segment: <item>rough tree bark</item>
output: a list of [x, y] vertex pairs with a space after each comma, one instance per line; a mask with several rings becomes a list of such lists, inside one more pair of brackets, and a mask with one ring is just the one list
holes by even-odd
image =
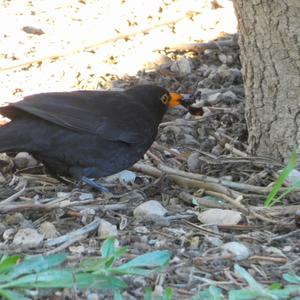
[[239, 43], [241, 51], [241, 59], [245, 86], [246, 104], [246, 117], [249, 133], [249, 142], [251, 153], [258, 155], [269, 155], [281, 160], [286, 160], [290, 155], [291, 149], [295, 144], [300, 154], [300, 25], [300, 0], [233, 0], [239, 26]]

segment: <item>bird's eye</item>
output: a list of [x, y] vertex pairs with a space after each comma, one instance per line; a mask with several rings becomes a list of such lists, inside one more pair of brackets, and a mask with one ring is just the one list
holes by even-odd
[[167, 105], [170, 99], [169, 95], [168, 94], [164, 94], [161, 98], [161, 102], [166, 105]]

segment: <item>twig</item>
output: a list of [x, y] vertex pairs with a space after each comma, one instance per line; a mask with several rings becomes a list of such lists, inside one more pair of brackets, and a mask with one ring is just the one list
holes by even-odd
[[185, 172], [186, 171], [177, 170], [171, 168], [167, 166], [160, 164], [159, 167], [160, 170], [168, 174], [180, 176], [191, 179], [207, 182], [223, 185], [223, 186], [239, 190], [244, 190], [254, 192], [267, 194], [271, 189], [268, 187], [259, 187], [252, 185], [240, 183], [235, 182], [227, 180], [219, 179], [212, 177], [204, 175]]
[[25, 184], [20, 191], [19, 191], [7, 198], [1, 201], [0, 202], [1, 205], [11, 202], [12, 202], [17, 199], [25, 192], [26, 188], [26, 184]]
[[[202, 180], [198, 180], [182, 177], [182, 175], [180, 174], [176, 175], [176, 170], [171, 174], [167, 174], [169, 178], [173, 180], [177, 184], [182, 187], [187, 188], [187, 187], [201, 189], [210, 190], [226, 194], [233, 197], [237, 197], [241, 194], [239, 192], [233, 191], [221, 185], [216, 183], [208, 182]], [[144, 173], [155, 177], [159, 177], [163, 175], [163, 172], [156, 168], [155, 167], [140, 163], [137, 163], [131, 168], [135, 171]], [[169, 169], [173, 170], [174, 169], [169, 168]]]
[[87, 233], [85, 234], [84, 234], [77, 236], [70, 237], [70, 239], [65, 242], [61, 245], [52, 250], [46, 252], [47, 256], [48, 255], [63, 251], [65, 249], [71, 245], [78, 241], [86, 238], [87, 237]]
[[233, 153], [234, 154], [241, 157], [246, 157], [248, 156], [247, 153], [241, 151], [234, 147], [233, 145], [227, 143], [224, 145], [225, 149], [226, 149]]
[[263, 260], [264, 261], [268, 261], [274, 263], [287, 263], [288, 259], [286, 258], [278, 257], [264, 256], [254, 255], [249, 258], [249, 260], [254, 260], [259, 261]]
[[223, 194], [210, 191], [205, 192], [210, 195], [211, 195], [222, 198], [224, 200], [243, 213], [243, 214], [252, 216], [253, 217], [262, 221], [264, 221], [270, 223], [279, 223], [277, 222], [279, 221], [273, 220], [255, 212], [249, 206], [248, 208], [240, 203], [237, 199], [234, 199], [228, 196]]
[[71, 232], [65, 235], [61, 236], [57, 238], [52, 239], [48, 239], [45, 244], [47, 245], [45, 246], [53, 246], [64, 243], [77, 237], [80, 237], [86, 234], [95, 230], [99, 227], [101, 220], [98, 218], [96, 218], [96, 219], [87, 225], [77, 230]]

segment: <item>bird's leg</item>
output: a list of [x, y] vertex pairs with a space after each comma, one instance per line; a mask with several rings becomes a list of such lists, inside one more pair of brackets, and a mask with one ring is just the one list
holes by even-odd
[[103, 193], [107, 193], [110, 191], [107, 188], [96, 182], [92, 179], [85, 176], [82, 176], [80, 180], [89, 186], [94, 188], [98, 190]]

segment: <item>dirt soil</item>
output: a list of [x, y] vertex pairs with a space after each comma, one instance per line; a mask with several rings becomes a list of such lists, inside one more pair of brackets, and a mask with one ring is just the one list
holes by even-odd
[[[7, 0], [0, 3], [0, 18], [3, 25], [0, 30], [0, 103], [16, 101], [22, 96], [39, 92], [84, 89], [124, 89], [135, 85], [148, 83], [160, 85], [171, 91], [199, 95], [196, 106], [204, 108], [204, 116], [193, 116], [182, 107], [168, 112], [162, 124], [156, 141], [144, 157], [128, 173], [98, 180], [110, 189], [110, 195], [105, 195], [73, 182], [69, 177], [64, 184], [46, 174], [42, 165], [26, 154], [2, 154], [0, 161], [0, 253], [43, 254], [67, 251], [73, 263], [86, 256], [97, 256], [106, 234], [116, 234], [120, 245], [129, 247], [129, 258], [156, 250], [170, 250], [172, 254], [171, 264], [161, 273], [148, 278], [127, 278], [129, 287], [123, 294], [125, 299], [142, 299], [145, 287], [172, 287], [175, 299], [187, 299], [213, 284], [225, 291], [245, 287], [246, 283], [233, 272], [235, 262], [247, 269], [258, 282], [264, 285], [282, 281], [282, 274], [291, 271], [299, 272], [299, 232], [295, 225], [298, 193], [285, 199], [283, 204], [267, 209], [262, 205], [282, 165], [271, 157], [253, 157], [247, 150], [247, 129], [244, 117], [244, 93], [234, 12], [230, 1], [171, 1], [83, 1], [27, 1]], [[36, 299], [70, 299], [69, 291], [57, 291], [39, 295]], [[86, 299], [92, 294], [95, 299], [111, 299], [108, 293], [88, 290], [77, 294], [77, 299]], [[158, 201], [163, 207], [157, 209], [157, 203], [150, 202], [148, 210], [140, 218], [135, 209], [151, 200]], [[60, 235], [66, 235], [66, 243], [49, 246], [48, 241]], [[72, 239], [71, 231], [85, 229], [81, 236]], [[91, 229], [87, 225], [97, 220], [102, 224]]]

